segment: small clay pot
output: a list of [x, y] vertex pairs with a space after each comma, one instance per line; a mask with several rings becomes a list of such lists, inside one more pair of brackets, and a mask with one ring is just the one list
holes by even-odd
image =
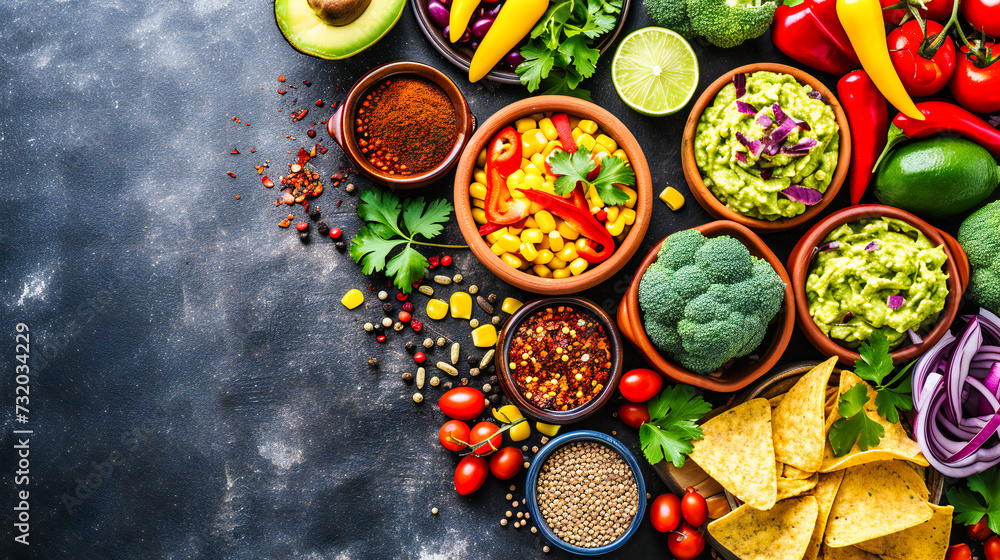
[[[501, 109], [487, 120], [475, 133], [463, 152], [456, 172], [454, 198], [456, 217], [465, 240], [476, 257], [499, 278], [518, 288], [539, 294], [554, 295], [574, 293], [593, 287], [617, 273], [628, 261], [640, 245], [650, 222], [653, 198], [652, 181], [648, 164], [639, 144], [623, 123], [606, 110], [590, 102], [567, 96], [536, 96], [516, 102]], [[562, 112], [595, 121], [603, 132], [614, 139], [627, 156], [635, 174], [637, 183], [635, 187], [638, 197], [635, 207], [636, 219], [625, 239], [608, 259], [590, 268], [580, 275], [560, 279], [542, 278], [514, 268], [500, 260], [479, 232], [479, 225], [473, 220], [469, 190], [477, 157], [499, 130], [526, 116], [549, 111]]]
[[[334, 141], [344, 150], [354, 167], [378, 184], [397, 189], [411, 189], [427, 185], [442, 178], [455, 166], [462, 151], [476, 127], [476, 122], [461, 91], [449, 78], [439, 71], [427, 65], [414, 62], [393, 62], [378, 66], [367, 73], [350, 89], [345, 100], [328, 120], [327, 129]], [[371, 88], [386, 78], [394, 75], [409, 75], [426, 79], [440, 86], [447, 95], [456, 109], [458, 118], [458, 134], [454, 145], [442, 162], [432, 169], [423, 173], [405, 176], [385, 173], [370, 164], [358, 145], [352, 123], [357, 113], [358, 106]]]
[[684, 369], [662, 353], [649, 339], [644, 329], [638, 295], [641, 278], [650, 265], [655, 261], [662, 242], [652, 247], [640, 265], [618, 309], [617, 321], [623, 335], [630, 340], [652, 369], [670, 380], [691, 385], [715, 392], [731, 392], [739, 390], [762, 376], [777, 363], [789, 343], [795, 325], [795, 299], [788, 274], [780, 261], [761, 239], [746, 227], [731, 221], [720, 220], [693, 228], [710, 238], [726, 235], [738, 240], [745, 245], [751, 254], [766, 261], [772, 266], [786, 286], [784, 300], [776, 318], [776, 325], [770, 325], [768, 333], [755, 353], [760, 357], [754, 361], [747, 357], [737, 358], [726, 369], [706, 375], [698, 374]]
[[823, 333], [815, 323], [809, 312], [805, 286], [813, 256], [813, 249], [821, 244], [831, 231], [844, 224], [864, 219], [885, 217], [897, 219], [917, 228], [935, 245], [943, 245], [948, 258], [944, 268], [949, 277], [947, 282], [949, 293], [945, 307], [931, 332], [924, 336], [922, 344], [911, 344], [891, 353], [895, 364], [912, 361], [936, 344], [950, 327], [957, 314], [961, 298], [969, 277], [969, 264], [968, 259], [961, 247], [953, 238], [910, 213], [896, 208], [880, 205], [860, 205], [846, 208], [831, 214], [816, 224], [800, 239], [789, 256], [788, 263], [796, 299], [796, 311], [801, 328], [806, 337], [820, 352], [829, 357], [836, 355], [841, 363], [851, 365], [861, 357], [857, 352], [841, 345]]
[[[764, 232], [777, 232], [790, 229], [806, 222], [817, 216], [836, 196], [844, 182], [849, 168], [852, 146], [850, 131], [846, 115], [841, 105], [830, 90], [817, 79], [804, 71], [786, 65], [770, 63], [756, 63], [737, 68], [721, 76], [704, 91], [690, 111], [682, 137], [681, 149], [682, 167], [686, 181], [694, 197], [703, 208], [715, 218], [735, 221], [755, 231]], [[807, 208], [804, 213], [792, 218], [771, 221], [752, 218], [735, 211], [720, 202], [705, 184], [695, 161], [694, 150], [695, 134], [698, 122], [704, 110], [712, 104], [720, 90], [739, 73], [752, 73], [766, 71], [791, 75], [801, 84], [807, 85], [820, 92], [833, 110], [840, 130], [839, 158], [833, 179], [820, 202]]]

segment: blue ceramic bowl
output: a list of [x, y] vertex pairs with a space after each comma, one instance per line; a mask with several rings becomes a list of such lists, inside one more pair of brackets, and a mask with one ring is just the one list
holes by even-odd
[[[543, 537], [557, 547], [574, 554], [586, 556], [596, 556], [608, 553], [620, 547], [637, 532], [645, 515], [646, 491], [639, 464], [633, 454], [618, 440], [600, 432], [589, 430], [580, 430], [567, 433], [552, 440], [536, 455], [526, 475], [525, 496], [528, 508]], [[578, 547], [567, 543], [554, 534], [542, 516], [537, 502], [536, 487], [541, 468], [551, 453], [566, 444], [587, 441], [596, 442], [607, 446], [622, 456], [630, 468], [637, 484], [638, 502], [637, 512], [628, 528], [618, 539], [602, 547], [590, 548]]]

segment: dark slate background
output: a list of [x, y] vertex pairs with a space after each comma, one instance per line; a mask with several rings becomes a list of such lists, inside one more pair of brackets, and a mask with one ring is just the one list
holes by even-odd
[[[402, 343], [440, 334], [473, 349], [465, 321], [446, 321], [378, 343], [360, 325], [383, 317], [368, 278], [326, 238], [304, 246], [294, 231], [277, 228], [288, 207], [274, 208], [275, 191], [264, 189], [253, 166], [271, 160], [267, 175], [278, 178], [301, 146], [311, 146], [305, 130], [332, 114], [313, 103], [341, 101], [350, 85], [374, 65], [403, 58], [432, 64], [459, 84], [479, 120], [527, 94], [523, 87], [468, 83], [463, 73], [430, 48], [408, 7], [397, 26], [378, 45], [346, 61], [323, 61], [293, 51], [276, 29], [270, 2], [204, 1], [8, 1], [0, 5], [0, 162], [0, 306], [7, 342], [2, 345], [2, 539], [0, 557], [53, 559], [202, 559], [501, 558], [541, 557], [544, 541], [526, 529], [501, 528], [507, 484], [492, 479], [473, 497], [458, 497], [451, 482], [456, 461], [435, 439], [443, 417], [433, 404], [441, 390], [424, 390], [428, 401], [417, 407], [399, 373], [415, 369]], [[621, 118], [639, 139], [652, 169], [655, 193], [672, 184], [686, 194], [678, 150], [686, 112], [660, 119], [639, 116], [620, 101], [610, 82], [610, 53], [589, 82], [595, 101]], [[688, 194], [688, 205], [675, 214], [658, 201], [644, 246], [618, 276], [584, 294], [613, 311], [642, 255], [665, 235], [711, 219]], [[768, 60], [791, 63], [764, 37], [727, 51], [696, 43], [703, 87], [734, 66]], [[14, 544], [14, 429], [32, 429], [30, 463], [30, 547]], [[14, 327], [20, 321], [30, 326], [32, 367], [29, 422], [14, 423]], [[317, 204], [348, 240], [358, 228], [357, 198], [328, 183]], [[490, 275], [468, 251], [453, 251], [455, 271], [486, 293], [528, 298]], [[666, 539], [647, 525], [613, 557], [666, 556]], [[613, 433], [639, 454], [637, 435], [613, 416], [618, 401], [578, 427]], [[319, 124], [317, 138], [331, 149], [313, 161], [326, 178], [348, 162]], [[783, 259], [804, 228], [765, 238]], [[351, 286], [368, 293], [365, 307], [349, 312], [338, 301]], [[797, 333], [784, 361], [820, 357]], [[640, 4], [629, 15], [625, 32], [650, 24]], [[650, 493], [662, 493], [666, 487], [648, 467], [642, 471]], [[427, 196], [450, 196], [449, 181], [424, 189]], [[310, 108], [305, 120], [292, 123], [291, 110]], [[445, 238], [460, 244], [458, 228], [450, 223]], [[368, 368], [368, 357], [378, 357], [381, 369]], [[366, 179], [352, 178], [360, 190], [371, 186]], [[426, 297], [413, 296], [421, 313]]]

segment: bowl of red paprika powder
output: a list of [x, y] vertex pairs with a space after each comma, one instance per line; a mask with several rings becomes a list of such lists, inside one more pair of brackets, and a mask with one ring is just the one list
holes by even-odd
[[417, 62], [393, 62], [376, 67], [363, 76], [349, 91], [345, 100], [327, 122], [328, 132], [359, 171], [377, 183], [397, 189], [417, 188], [438, 180], [453, 169], [477, 124], [462, 93], [452, 81], [436, 69]]

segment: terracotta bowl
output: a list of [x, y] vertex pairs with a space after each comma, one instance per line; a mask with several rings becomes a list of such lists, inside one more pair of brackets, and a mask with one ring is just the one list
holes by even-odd
[[[622, 374], [623, 364], [621, 339], [613, 320], [602, 308], [586, 298], [572, 296], [568, 297], [540, 298], [532, 300], [526, 303], [507, 320], [499, 334], [494, 363], [501, 388], [510, 401], [518, 407], [528, 418], [547, 423], [561, 425], [578, 422], [593, 415], [610, 399], [617, 387]], [[567, 305], [592, 316], [603, 326], [608, 337], [612, 352], [611, 376], [600, 393], [584, 405], [568, 411], [553, 411], [540, 408], [524, 397], [516, 386], [511, 374], [507, 357], [514, 336], [523, 321], [530, 317], [540, 309], [558, 305]]]
[[653, 246], [638, 268], [617, 312], [617, 321], [623, 335], [629, 339], [652, 368], [668, 379], [716, 392], [732, 392], [740, 390], [769, 371], [778, 361], [789, 343], [795, 324], [795, 299], [788, 274], [780, 261], [760, 238], [745, 226], [729, 221], [721, 220], [698, 226], [694, 228], [709, 238], [727, 235], [741, 241], [752, 255], [766, 260], [774, 269], [786, 285], [784, 302], [776, 317], [775, 323], [769, 326], [767, 334], [755, 353], [760, 358], [753, 360], [747, 357], [735, 359], [730, 367], [707, 375], [697, 374], [682, 368], [658, 350], [649, 339], [643, 327], [642, 316], [638, 300], [639, 284], [646, 269], [655, 261], [662, 242]]
[[[502, 280], [518, 288], [539, 294], [554, 295], [574, 293], [593, 287], [617, 273], [638, 249], [649, 225], [653, 202], [652, 181], [648, 164], [639, 144], [623, 123], [606, 110], [592, 103], [576, 98], [564, 96], [536, 96], [516, 102], [501, 109], [480, 126], [464, 149], [456, 172], [454, 198], [457, 219], [463, 236], [472, 251], [487, 268]], [[564, 112], [592, 120], [624, 150], [636, 175], [638, 199], [635, 207], [636, 219], [624, 241], [606, 261], [590, 268], [582, 274], [561, 279], [542, 278], [514, 268], [505, 263], [491, 251], [490, 246], [477, 231], [479, 227], [472, 218], [469, 190], [477, 156], [499, 130], [522, 117], [548, 111]]]
[[[414, 62], [391, 62], [374, 68], [362, 77], [349, 91], [345, 100], [328, 120], [327, 129], [332, 138], [344, 151], [356, 169], [377, 183], [396, 189], [409, 189], [424, 186], [440, 179], [455, 166], [462, 151], [476, 127], [476, 122], [462, 93], [452, 81], [439, 71], [427, 65]], [[434, 168], [424, 173], [405, 176], [387, 174], [370, 164], [357, 144], [353, 122], [359, 105], [370, 89], [384, 79], [396, 75], [409, 75], [424, 78], [440, 86], [448, 96], [457, 111], [459, 129], [455, 144], [443, 161]]]
[[[704, 91], [691, 110], [684, 129], [681, 147], [682, 166], [687, 184], [698, 203], [713, 217], [735, 221], [756, 231], [767, 232], [777, 232], [791, 229], [816, 217], [836, 196], [844, 182], [848, 171], [852, 146], [850, 131], [846, 115], [841, 105], [830, 90], [818, 80], [806, 72], [790, 66], [771, 63], [756, 63], [737, 68], [721, 76]], [[767, 71], [792, 75], [801, 84], [808, 85], [823, 94], [834, 113], [840, 130], [840, 144], [838, 164], [832, 181], [820, 202], [806, 209], [804, 213], [796, 217], [772, 221], [752, 218], [736, 212], [720, 202], [703, 181], [695, 160], [694, 150], [695, 132], [703, 111], [711, 105], [719, 91], [739, 73], [753, 73], [758, 71]]]
[[[436, 25], [430, 18], [427, 6], [429, 0], [411, 0], [413, 12], [419, 27], [432, 46], [450, 62], [467, 73], [474, 52], [468, 43], [452, 43], [442, 35], [443, 30]], [[622, 9], [615, 27], [609, 32], [602, 35], [593, 46], [602, 54], [612, 45], [624, 26], [629, 9], [631, 0], [623, 0]], [[487, 74], [485, 78], [491, 81], [507, 84], [520, 84], [520, 77], [512, 70], [502, 69], [498, 66]]]
[[968, 258], [957, 242], [950, 236], [911, 214], [896, 208], [879, 205], [861, 205], [843, 209], [828, 216], [813, 226], [798, 242], [789, 256], [788, 263], [796, 298], [796, 311], [801, 328], [807, 339], [821, 352], [828, 357], [836, 355], [843, 364], [852, 364], [861, 357], [856, 351], [842, 346], [824, 334], [815, 323], [809, 312], [805, 286], [814, 250], [832, 230], [844, 224], [868, 218], [888, 217], [900, 220], [917, 228], [936, 245], [943, 245], [948, 258], [945, 267], [948, 278], [949, 293], [945, 307], [933, 329], [923, 337], [923, 343], [906, 346], [892, 353], [893, 361], [899, 363], [912, 361], [939, 341], [955, 319], [969, 275]]

